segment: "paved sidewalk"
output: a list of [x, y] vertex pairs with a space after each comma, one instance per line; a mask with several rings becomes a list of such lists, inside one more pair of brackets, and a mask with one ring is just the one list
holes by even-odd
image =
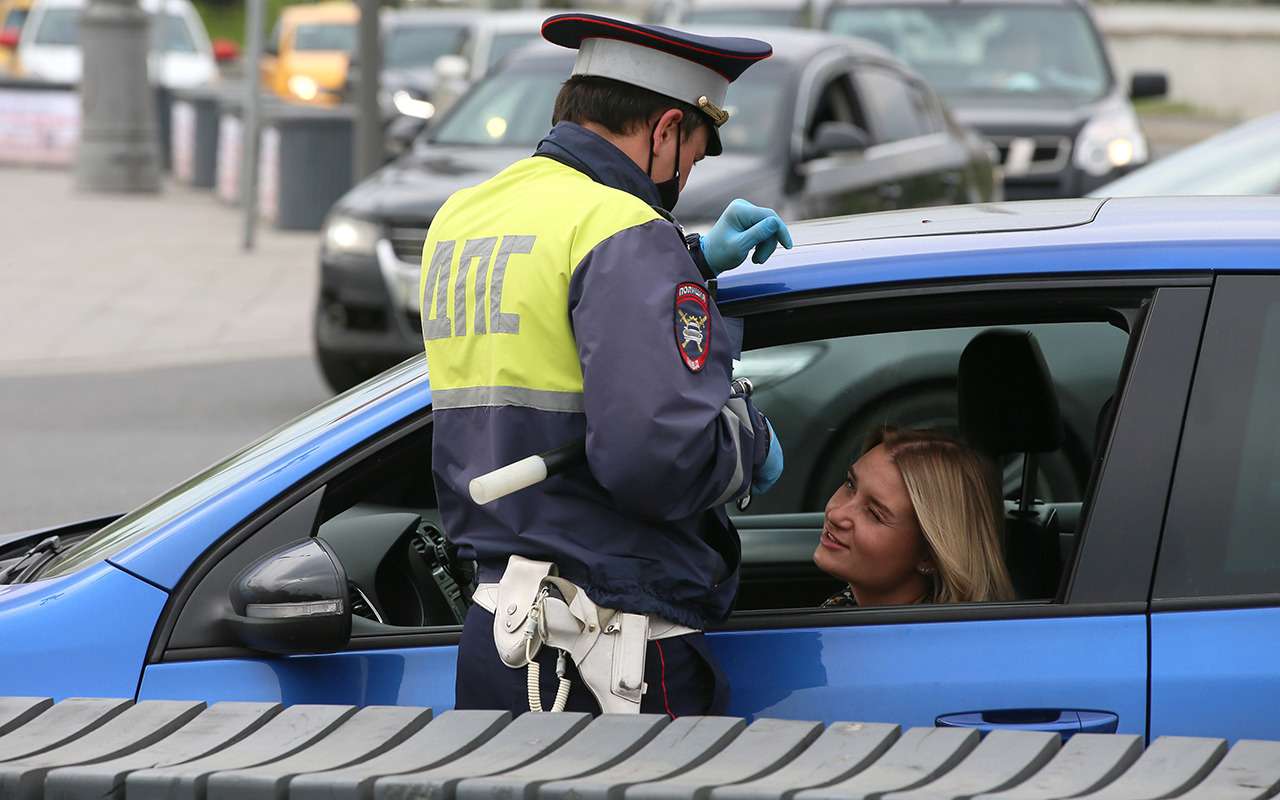
[[211, 192], [170, 185], [159, 195], [84, 194], [75, 189], [70, 171], [2, 168], [0, 180], [0, 375], [98, 372], [310, 354], [311, 310], [317, 289], [317, 232], [285, 233], [260, 225], [256, 250], [249, 254], [240, 250], [242, 213], [218, 201]]

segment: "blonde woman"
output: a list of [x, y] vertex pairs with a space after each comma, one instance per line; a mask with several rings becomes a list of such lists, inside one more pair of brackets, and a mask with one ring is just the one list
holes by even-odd
[[813, 558], [818, 568], [848, 584], [846, 589], [824, 603], [825, 607], [968, 602], [1011, 600], [1014, 595], [1001, 550], [1003, 506], [994, 470], [975, 450], [940, 432], [884, 429], [873, 435], [860, 458], [850, 466], [846, 479], [827, 503], [822, 534]]

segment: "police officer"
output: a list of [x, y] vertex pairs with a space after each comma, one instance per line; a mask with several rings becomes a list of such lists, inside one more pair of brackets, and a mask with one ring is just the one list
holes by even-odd
[[[736, 338], [717, 310], [708, 282], [718, 273], [792, 245], [785, 223], [771, 211], [736, 200], [706, 236], [685, 236], [669, 215], [695, 162], [722, 152], [718, 129], [729, 119], [723, 101], [730, 81], [772, 52], [768, 44], [753, 39], [708, 37], [579, 13], [550, 16], [541, 30], [548, 41], [580, 51], [572, 75], [556, 97], [552, 129], [533, 154], [478, 186], [455, 192], [434, 217], [424, 249], [421, 309], [434, 412], [433, 472], [445, 528], [463, 558], [475, 560], [482, 589], [502, 580], [512, 555], [550, 564], [600, 608], [645, 616], [651, 640], [644, 649], [641, 711], [681, 715], [725, 712], [728, 688], [699, 631], [726, 618], [739, 585], [740, 542], [723, 506], [749, 492], [767, 490], [782, 472], [782, 449], [768, 422], [730, 381]], [[526, 673], [504, 664], [495, 648], [495, 615], [514, 614], [518, 605], [487, 609], [478, 601], [469, 611], [458, 651], [457, 707], [530, 710]], [[468, 481], [489, 470], [585, 437], [587, 463], [486, 506], [477, 505], [467, 496]], [[556, 653], [539, 651], [541, 691], [549, 698], [558, 687]], [[598, 711], [598, 699], [575, 682], [566, 707]], [[560, 660], [561, 673], [576, 682], [576, 665]], [[659, 629], [684, 633], [656, 638]]]

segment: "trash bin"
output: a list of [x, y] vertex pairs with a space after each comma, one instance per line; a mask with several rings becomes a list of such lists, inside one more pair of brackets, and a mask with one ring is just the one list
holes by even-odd
[[156, 126], [158, 150], [160, 161], [160, 167], [163, 172], [172, 172], [171, 133], [171, 110], [173, 93], [170, 88], [156, 84], [154, 88], [154, 105], [156, 113]]
[[213, 188], [216, 180], [217, 148], [221, 106], [224, 98], [235, 95], [231, 87], [207, 86], [174, 91], [171, 113], [171, 141], [174, 176], [180, 182], [200, 188]]
[[240, 182], [244, 143], [243, 138], [243, 99], [238, 97], [225, 97], [220, 108], [218, 126], [215, 194], [223, 201], [232, 205], [237, 205], [241, 202]]
[[281, 105], [264, 110], [264, 121], [260, 152], [258, 198], [260, 214], [278, 228], [296, 230], [319, 230], [329, 209], [352, 185], [354, 110], [347, 106], [328, 108]]

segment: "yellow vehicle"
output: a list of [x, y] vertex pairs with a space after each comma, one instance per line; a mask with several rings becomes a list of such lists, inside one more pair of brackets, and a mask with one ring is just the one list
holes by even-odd
[[0, 0], [0, 74], [16, 74], [18, 70], [16, 51], [18, 37], [34, 0]]
[[346, 79], [349, 59], [356, 46], [359, 9], [353, 2], [325, 2], [327, 3], [292, 5], [284, 8], [265, 49], [260, 68], [261, 79], [264, 86], [287, 100], [318, 105], [337, 105]]

